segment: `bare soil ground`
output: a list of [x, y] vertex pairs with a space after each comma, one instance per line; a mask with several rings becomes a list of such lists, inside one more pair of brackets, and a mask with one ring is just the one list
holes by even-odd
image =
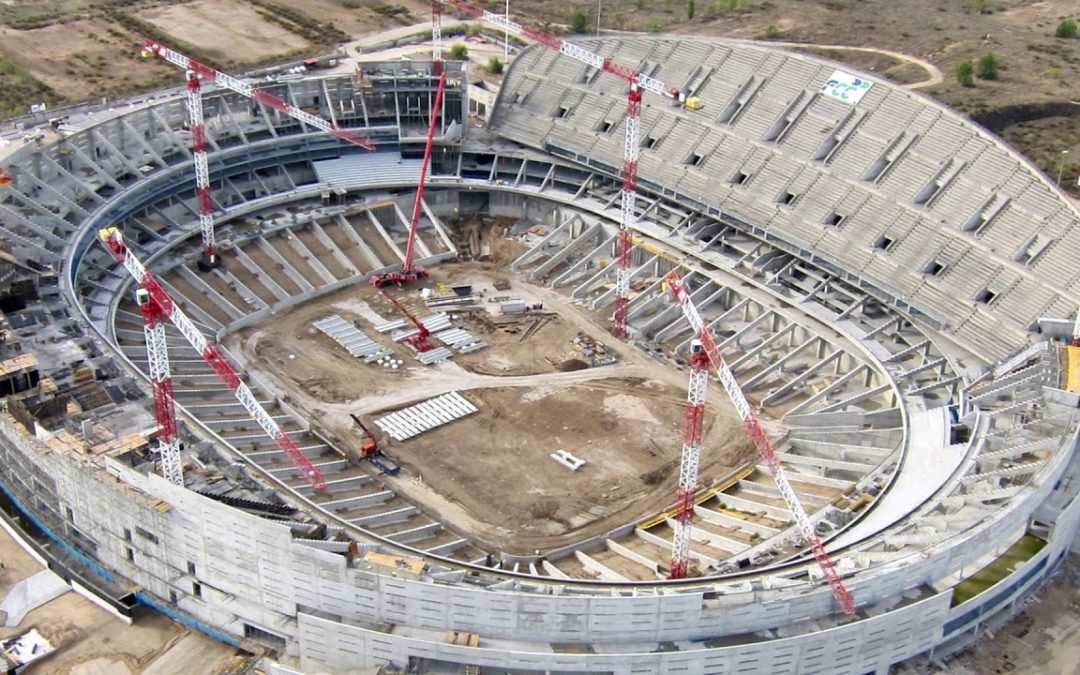
[[[102, 18], [94, 18], [51, 25], [33, 30], [17, 30], [0, 25], [0, 56], [22, 68], [35, 80], [49, 88], [55, 94], [44, 99], [54, 104], [62, 100], [74, 101], [114, 95], [135, 88], [165, 86], [173, 76], [172, 85], [180, 82], [183, 75], [170, 66], [140, 58], [141, 39], [131, 32]], [[39, 102], [38, 99], [21, 101], [23, 105]], [[20, 108], [10, 112], [23, 113], [26, 109]]]
[[197, 47], [220, 61], [257, 62], [285, 52], [291, 52], [308, 46], [308, 41], [282, 26], [268, 21], [259, 14], [253, 6], [243, 0], [197, 0], [193, 2], [156, 7], [135, 13], [137, 17], [149, 22], [168, 34]]
[[[530, 322], [510, 323], [506, 317], [490, 315], [460, 323], [490, 345], [487, 349], [431, 368], [422, 367], [402, 345], [392, 346], [407, 368], [393, 372], [355, 359], [309, 324], [332, 313], [360, 324], [368, 335], [390, 348], [390, 338], [375, 333], [373, 325], [399, 316], [386, 298], [365, 284], [345, 289], [227, 338], [227, 347], [295, 406], [310, 416], [323, 433], [347, 449], [359, 446], [359, 434], [348, 414], [362, 415], [367, 423], [395, 409], [457, 389], [478, 406], [480, 412], [404, 442], [382, 437], [383, 448], [405, 466], [405, 476], [389, 481], [397, 490], [434, 511], [475, 540], [507, 552], [530, 553], [535, 549], [548, 550], [607, 530], [665, 508], [672, 502], [677, 482], [686, 374], [663, 366], [624, 344], [609, 345], [623, 360], [615, 365], [571, 371], [563, 366], [577, 355], [570, 341], [580, 332], [611, 340], [593, 317], [551, 290], [531, 285], [493, 263], [440, 264], [435, 278], [474, 284], [474, 289], [493, 294], [493, 277], [512, 280], [508, 294], [540, 302], [556, 316], [524, 344], [519, 338]], [[705, 484], [728, 473], [752, 452], [752, 446], [728, 432], [738, 422], [718, 389], [708, 419], [701, 478]], [[548, 456], [562, 448], [589, 462], [574, 473]], [[415, 291], [399, 291], [394, 295], [421, 317], [429, 313]]]
[[[0, 627], [0, 641], [36, 627], [59, 651], [27, 670], [28, 675], [42, 674], [59, 675], [117, 675], [191, 673], [219, 674], [231, 671], [243, 665], [245, 657], [238, 656], [236, 650], [172, 622], [153, 612], [140, 613], [133, 625], [128, 626], [77, 593], [69, 592], [28, 613], [17, 627]], [[0, 560], [4, 561], [0, 574], [0, 598], [20, 580], [40, 571], [42, 567], [32, 558], [4, 531], [0, 529]]]

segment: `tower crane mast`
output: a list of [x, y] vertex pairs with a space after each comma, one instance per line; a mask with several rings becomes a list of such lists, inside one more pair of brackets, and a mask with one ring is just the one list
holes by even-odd
[[200, 77], [194, 70], [187, 70], [187, 105], [189, 112], [192, 141], [192, 152], [196, 178], [196, 190], [199, 217], [203, 243], [202, 259], [199, 267], [205, 271], [217, 266], [217, 249], [215, 240], [214, 207], [211, 193], [207, 155], [207, 139], [204, 121], [201, 91]]
[[801, 536], [817, 561], [842, 612], [849, 617], [854, 617], [856, 612], [853, 599], [819, 537], [812, 522], [802, 506], [788, 480], [785, 472], [753, 409], [743, 393], [691, 298], [689, 290], [677, 270], [673, 270], [665, 278], [665, 282], [692, 328], [745, 428], [774, 479], [780, 493], [793, 516]]
[[697, 488], [705, 407], [708, 383], [709, 360], [701, 342], [695, 339], [691, 344], [690, 374], [684, 424], [684, 435], [681, 459], [672, 549], [672, 557], [669, 577], [673, 579], [685, 578], [688, 569], [695, 495]]
[[1073, 325], [1071, 336], [1071, 346], [1080, 347], [1080, 310], [1078, 310], [1076, 318]]
[[268, 436], [274, 441], [303, 477], [319, 492], [326, 491], [326, 483], [318, 470], [265, 410], [218, 349], [207, 340], [194, 324], [182, 311], [164, 288], [127, 246], [119, 230], [113, 226], [98, 231], [98, 238], [129, 273], [184, 337], [209, 365]]
[[175, 401], [165, 332], [166, 312], [144, 287], [136, 291], [136, 299], [143, 317], [148, 360], [149, 377], [153, 395], [155, 415], [158, 425], [159, 451], [162, 475], [173, 484], [183, 486], [183, 481], [178, 428], [175, 411]]
[[[637, 174], [640, 143], [639, 137], [642, 93], [648, 91], [682, 105], [691, 110], [699, 110], [703, 105], [697, 97], [687, 97], [680, 87], [673, 86], [643, 73], [639, 69], [625, 65], [543, 31], [510, 20], [506, 16], [494, 13], [462, 0], [443, 0], [443, 3], [511, 33], [539, 43], [551, 49], [623, 80], [628, 84], [623, 166], [621, 170], [622, 185], [620, 226], [617, 240], [615, 288], [616, 292], [612, 332], [620, 340], [628, 337], [627, 323], [634, 228], [637, 222], [636, 205]], [[436, 17], [433, 11], [433, 24]]]

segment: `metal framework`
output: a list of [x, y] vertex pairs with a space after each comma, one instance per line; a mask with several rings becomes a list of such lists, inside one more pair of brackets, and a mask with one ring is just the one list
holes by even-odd
[[143, 46], [143, 54], [153, 55], [188, 71], [192, 71], [202, 79], [230, 90], [289, 116], [303, 123], [326, 132], [340, 139], [373, 152], [376, 148], [371, 140], [331, 123], [323, 118], [305, 111], [262, 89], [257, 88], [246, 82], [222, 72], [152, 40], [147, 40]]
[[150, 274], [125, 243], [119, 230], [113, 226], [99, 231], [98, 238], [148, 294], [150, 298], [215, 372], [221, 380], [270, 438], [274, 440], [302, 476], [319, 492], [326, 491], [326, 483], [318, 470], [258, 402], [252, 392], [216, 347], [210, 344], [194, 324], [180, 309], [154, 276]]
[[402, 341], [411, 346], [418, 352], [425, 352], [435, 348], [427, 341], [431, 334], [424, 324], [395, 297], [388, 291], [382, 288], [381, 293], [390, 300], [395, 307], [416, 326], [417, 330], [416, 334], [404, 339]]
[[149, 377], [153, 394], [155, 416], [158, 424], [159, 448], [162, 475], [173, 484], [183, 486], [183, 479], [178, 428], [175, 411], [175, 405], [165, 330], [166, 312], [144, 287], [136, 291], [136, 296], [144, 321], [144, 332], [147, 348]]
[[688, 570], [695, 496], [697, 488], [705, 407], [708, 383], [709, 360], [700, 340], [693, 340], [691, 346], [690, 373], [684, 423], [684, 435], [681, 459], [672, 549], [672, 556], [669, 577], [673, 579], [685, 578]]
[[[443, 0], [445, 4], [498, 27], [505, 31], [539, 43], [597, 69], [618, 77], [628, 83], [624, 156], [621, 172], [622, 185], [620, 226], [616, 254], [616, 293], [612, 333], [621, 340], [628, 337], [627, 321], [633, 241], [633, 229], [636, 225], [636, 201], [637, 173], [640, 143], [639, 136], [642, 92], [648, 91], [694, 110], [702, 106], [696, 98], [688, 98], [682, 89], [642, 73], [636, 68], [625, 65], [540, 30], [511, 21], [506, 16], [490, 12], [468, 2], [456, 0]], [[438, 16], [433, 11], [433, 28]]]
[[193, 160], [196, 178], [196, 191], [203, 245], [201, 268], [210, 269], [217, 265], [217, 249], [215, 239], [214, 208], [210, 187], [207, 154], [207, 138], [204, 122], [200, 78], [195, 71], [187, 70], [187, 103], [191, 128]]
[[772, 476], [788, 508], [795, 520], [801, 537], [816, 559], [842, 612], [852, 618], [856, 613], [854, 601], [816, 532], [813, 524], [797, 497], [787, 478], [784, 470], [753, 409], [742, 392], [736, 379], [724, 360], [721, 353], [700, 314], [692, 302], [689, 290], [677, 270], [673, 270], [665, 278], [665, 282], [692, 328], [744, 426]]
[[377, 287], [382, 287], [394, 284], [399, 286], [405, 283], [427, 278], [428, 274], [421, 266], [415, 264], [415, 244], [418, 232], [420, 215], [422, 211], [422, 200], [429, 168], [435, 133], [438, 126], [439, 113], [442, 103], [447, 76], [441, 67], [441, 62], [437, 62], [440, 75], [435, 99], [433, 105], [416, 195], [412, 211], [409, 235], [404, 259], [401, 270], [388, 272], [382, 275], [376, 275], [371, 278], [371, 283]]

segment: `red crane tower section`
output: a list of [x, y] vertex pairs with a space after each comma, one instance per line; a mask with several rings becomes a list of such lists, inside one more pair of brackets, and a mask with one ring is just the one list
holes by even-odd
[[665, 278], [665, 284], [673, 294], [694, 332], [749, 435], [754, 443], [795, 520], [800, 534], [816, 559], [842, 612], [849, 617], [854, 617], [856, 613], [854, 602], [834, 564], [825, 549], [809, 517], [804, 510], [788, 480], [784, 470], [754, 411], [724, 359], [704, 321], [691, 300], [690, 292], [677, 270], [673, 270]]
[[203, 241], [203, 252], [199, 267], [205, 271], [217, 266], [218, 262], [213, 212], [214, 208], [210, 186], [207, 153], [207, 139], [204, 121], [199, 74], [190, 69], [187, 73], [187, 102], [190, 120], [192, 143], [192, 152], [196, 178], [196, 191], [200, 224]]
[[690, 374], [684, 424], [684, 435], [681, 459], [670, 572], [669, 577], [673, 579], [685, 578], [688, 570], [694, 503], [697, 488], [704, 417], [710, 362], [701, 342], [695, 339], [691, 344]]
[[0, 167], [0, 187], [4, 187], [11, 184], [13, 180], [11, 176], [4, 172], [4, 170]]
[[158, 425], [160, 462], [163, 476], [175, 485], [184, 485], [180, 453], [178, 427], [175, 412], [175, 402], [168, 355], [165, 328], [167, 313], [145, 288], [141, 288], [135, 293], [144, 321], [144, 332], [147, 348], [149, 377], [153, 395], [155, 415]]
[[511, 21], [503, 15], [487, 11], [481, 7], [459, 0], [444, 0], [445, 4], [501, 28], [505, 31], [539, 43], [553, 50], [620, 78], [628, 83], [624, 153], [622, 169], [621, 216], [616, 255], [616, 294], [612, 333], [621, 340], [628, 337], [627, 325], [633, 242], [633, 230], [637, 222], [636, 205], [637, 174], [640, 144], [639, 138], [642, 92], [648, 91], [680, 104], [691, 110], [698, 110], [703, 106], [697, 98], [687, 97], [680, 87], [671, 86], [662, 81], [642, 73], [638, 69], [622, 64], [540, 30]]
[[254, 395], [216, 347], [210, 344], [194, 324], [175, 304], [172, 298], [156, 279], [127, 247], [119, 230], [113, 226], [99, 231], [98, 238], [141, 286], [160, 310], [210, 366], [252, 417], [290, 460], [301, 475], [319, 492], [326, 491], [326, 483], [318, 470], [258, 402]]
[[435, 62], [439, 64], [440, 75], [435, 99], [431, 113], [431, 117], [416, 195], [411, 217], [410, 230], [403, 264], [400, 270], [371, 277], [371, 283], [379, 288], [391, 285], [400, 286], [405, 283], [427, 278], [428, 274], [423, 268], [415, 264], [415, 245], [422, 208], [422, 200], [432, 152], [434, 137], [438, 122], [447, 76], [441, 69], [441, 62]]

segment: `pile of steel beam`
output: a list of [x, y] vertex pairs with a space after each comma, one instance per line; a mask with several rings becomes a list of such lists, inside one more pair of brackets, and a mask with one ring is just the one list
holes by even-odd
[[461, 353], [466, 353], [480, 349], [487, 346], [485, 343], [479, 340], [469, 332], [459, 328], [452, 328], [440, 332], [434, 335], [435, 338], [449, 347], [456, 349]]
[[395, 412], [375, 420], [376, 425], [396, 440], [403, 441], [471, 414], [477, 412], [477, 407], [458, 393], [454, 391]]
[[425, 365], [430, 365], [443, 362], [451, 358], [453, 354], [450, 350], [444, 347], [440, 347], [424, 352], [417, 352], [417, 359]]
[[352, 355], [357, 358], [362, 358], [369, 362], [375, 360], [383, 350], [381, 346], [349, 322], [335, 314], [313, 322], [313, 326], [336, 341]]

